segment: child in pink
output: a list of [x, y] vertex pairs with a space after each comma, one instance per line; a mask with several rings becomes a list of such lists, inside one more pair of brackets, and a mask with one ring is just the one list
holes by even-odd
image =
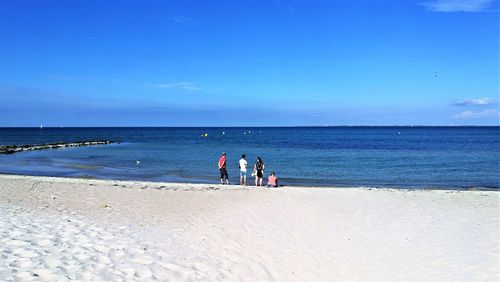
[[279, 187], [278, 182], [278, 180], [276, 176], [275, 172], [272, 172], [270, 176], [268, 178], [268, 182], [267, 186], [270, 187]]

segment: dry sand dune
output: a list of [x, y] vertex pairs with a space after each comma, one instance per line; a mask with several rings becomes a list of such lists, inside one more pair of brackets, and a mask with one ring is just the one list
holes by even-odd
[[112, 181], [0, 175], [0, 280], [106, 280], [219, 281], [336, 281], [340, 280], [377, 281], [417, 280], [422, 281], [499, 281], [500, 275], [500, 193], [490, 191], [415, 191], [384, 189], [338, 188], [332, 189], [303, 187], [272, 189], [232, 186]]

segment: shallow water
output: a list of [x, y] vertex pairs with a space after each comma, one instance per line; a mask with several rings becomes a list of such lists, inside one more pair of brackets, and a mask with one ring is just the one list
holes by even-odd
[[0, 172], [38, 175], [188, 182], [218, 182], [217, 160], [222, 150], [228, 153], [228, 169], [231, 182], [238, 183], [238, 161], [241, 154], [246, 153], [248, 162], [251, 166], [257, 156], [261, 156], [266, 164], [266, 176], [272, 171], [276, 171], [283, 185], [396, 187], [405, 188], [477, 188], [500, 189], [500, 127], [294, 127], [290, 128], [42, 128], [0, 128], [0, 145], [37, 144], [51, 142], [103, 139], [122, 141], [121, 144], [58, 149], [18, 153], [10, 155], [0, 155]]

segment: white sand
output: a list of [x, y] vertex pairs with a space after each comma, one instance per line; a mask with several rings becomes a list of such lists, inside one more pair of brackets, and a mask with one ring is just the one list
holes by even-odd
[[218, 280], [241, 281], [330, 281], [334, 280], [391, 281], [500, 281], [500, 193], [477, 191], [422, 191], [322, 188], [243, 189], [238, 186], [107, 181], [0, 175], [0, 280], [85, 280], [133, 280], [214, 281]]

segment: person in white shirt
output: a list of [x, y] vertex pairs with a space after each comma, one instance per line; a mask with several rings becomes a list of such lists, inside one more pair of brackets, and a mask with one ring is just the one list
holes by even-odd
[[247, 168], [248, 164], [245, 158], [246, 158], [246, 155], [244, 153], [239, 161], [240, 180], [240, 185], [247, 185]]

